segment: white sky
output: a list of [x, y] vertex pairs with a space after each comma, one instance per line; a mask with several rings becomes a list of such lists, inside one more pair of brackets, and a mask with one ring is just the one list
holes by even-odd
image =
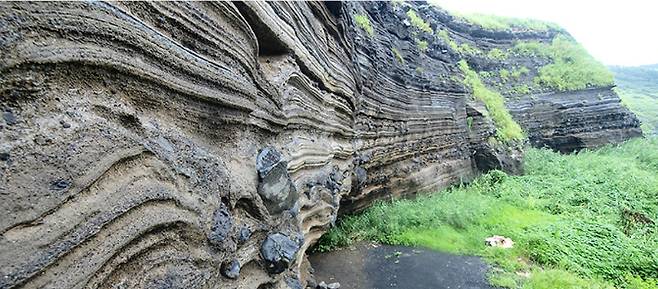
[[521, 18], [533, 18], [554, 22], [562, 26], [582, 44], [596, 58], [607, 65], [625, 65], [629, 66], [658, 63], [658, 0], [625, 0], [621, 1], [599, 0], [547, 0], [540, 1], [534, 0], [429, 0], [442, 7], [451, 10], [467, 13], [480, 13]]

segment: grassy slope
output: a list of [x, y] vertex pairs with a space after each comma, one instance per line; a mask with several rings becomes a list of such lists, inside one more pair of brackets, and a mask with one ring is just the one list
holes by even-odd
[[616, 82], [618, 85], [617, 91], [625, 104], [636, 113], [642, 122], [642, 128], [646, 135], [658, 135], [658, 65], [652, 66], [628, 67], [622, 67], [614, 66], [610, 68], [615, 75]]
[[[522, 19], [481, 14], [462, 14], [452, 11], [451, 13], [461, 20], [481, 27], [488, 30], [497, 31], [505, 30], [510, 31], [526, 30], [539, 31], [552, 31], [558, 33], [550, 43], [534, 41], [518, 41], [516, 46], [505, 51], [495, 48], [487, 52], [481, 50], [477, 47], [472, 47], [465, 43], [460, 44], [450, 38], [446, 32], [440, 30], [438, 36], [453, 50], [464, 56], [478, 57], [485, 54], [491, 61], [506, 62], [504, 66], [515, 66], [515, 69], [521, 68], [514, 58], [508, 59], [510, 55], [549, 59], [550, 63], [542, 67], [537, 68], [538, 72], [532, 83], [519, 83], [512, 89], [515, 94], [526, 94], [533, 90], [554, 90], [563, 91], [583, 89], [590, 87], [613, 85], [613, 76], [608, 69], [594, 58], [574, 39], [564, 30], [556, 24], [530, 19]], [[512, 67], [505, 67], [500, 72], [500, 82], [508, 82], [509, 76], [503, 75]], [[515, 76], [517, 83], [520, 77]]]
[[504, 141], [521, 140], [525, 138], [523, 131], [519, 125], [515, 122], [505, 106], [505, 102], [503, 96], [491, 89], [485, 86], [480, 79], [477, 73], [470, 69], [466, 61], [462, 60], [457, 64], [464, 75], [464, 84], [473, 91], [473, 96], [484, 103], [489, 113], [495, 124], [497, 132], [497, 138]]
[[[508, 176], [496, 170], [481, 177], [472, 184], [414, 200], [402, 200], [376, 205], [362, 214], [344, 219], [338, 227], [325, 234], [318, 248], [324, 250], [346, 245], [356, 240], [372, 240], [390, 244], [418, 245], [448, 252], [482, 255], [497, 268], [491, 272], [490, 281], [496, 285], [512, 288], [658, 288], [658, 231], [653, 221], [658, 220], [658, 139], [638, 139], [617, 147], [609, 147], [594, 151], [585, 151], [575, 155], [561, 155], [545, 150], [532, 149], [526, 154], [525, 176]], [[515, 248], [508, 250], [483, 246], [484, 238], [495, 234], [511, 237], [515, 242]]]
[[534, 19], [506, 17], [486, 14], [478, 13], [460, 13], [456, 11], [451, 11], [452, 14], [458, 17], [463, 21], [477, 25], [485, 29], [492, 30], [535, 30], [533, 31], [563, 30], [560, 26], [554, 23]]

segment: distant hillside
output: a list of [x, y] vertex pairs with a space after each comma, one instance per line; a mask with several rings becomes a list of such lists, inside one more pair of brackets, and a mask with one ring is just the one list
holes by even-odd
[[642, 128], [645, 134], [649, 134], [658, 135], [658, 64], [634, 67], [612, 66], [609, 68], [614, 74], [618, 87], [617, 91], [626, 105], [637, 114], [642, 123]]

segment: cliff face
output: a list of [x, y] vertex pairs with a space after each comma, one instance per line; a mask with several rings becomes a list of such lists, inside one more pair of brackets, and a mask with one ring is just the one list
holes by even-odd
[[[0, 90], [3, 119], [0, 134], [0, 288], [297, 288], [304, 251], [333, 223], [339, 213], [360, 210], [375, 200], [436, 190], [496, 167], [518, 173], [521, 156], [517, 141], [495, 141], [499, 124], [492, 120], [488, 104], [470, 96], [472, 90], [463, 84], [458, 61], [465, 58], [476, 70], [507, 63], [462, 54], [434, 32], [444, 30], [455, 39], [481, 49], [506, 48], [519, 39], [551, 40], [555, 32], [493, 32], [456, 21], [443, 11], [424, 5], [397, 3], [298, 3], [280, 2], [26, 3], [0, 3]], [[624, 139], [638, 134], [637, 122], [607, 87], [506, 97], [509, 111], [534, 143], [566, 151]], [[432, 34], [412, 19], [410, 9], [428, 21]], [[515, 61], [535, 61], [532, 57], [520, 56]]]

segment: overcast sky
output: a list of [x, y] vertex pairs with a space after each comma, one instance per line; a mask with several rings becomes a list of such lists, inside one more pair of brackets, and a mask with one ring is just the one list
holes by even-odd
[[658, 63], [658, 0], [625, 0], [621, 1], [591, 0], [545, 0], [541, 1], [523, 0], [430, 0], [449, 10], [467, 13], [481, 13], [524, 18], [535, 18], [555, 22], [563, 27], [588, 49], [592, 55], [605, 64], [610, 65], [626, 65], [631, 66]]

